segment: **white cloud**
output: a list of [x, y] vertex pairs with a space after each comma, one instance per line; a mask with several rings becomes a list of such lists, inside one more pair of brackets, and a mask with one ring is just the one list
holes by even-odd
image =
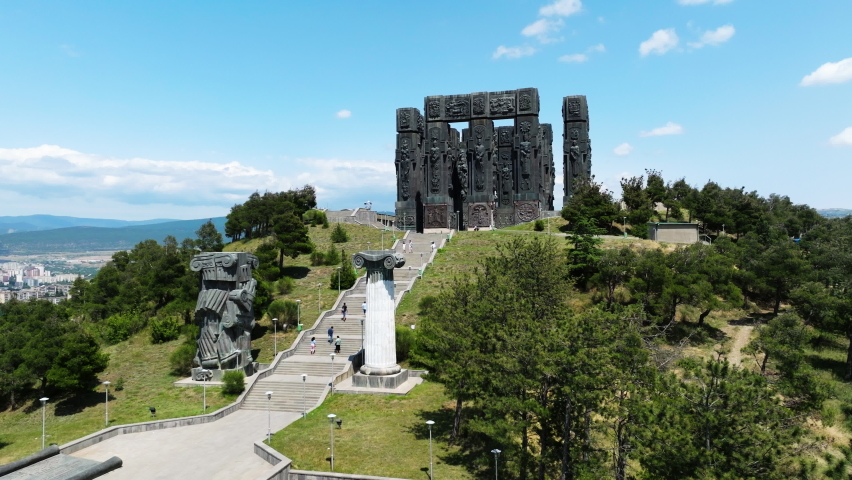
[[602, 53], [606, 52], [606, 48], [605, 48], [604, 44], [600, 43], [602, 44], [595, 45], [588, 48], [589, 53], [590, 52], [597, 52]]
[[831, 137], [829, 141], [832, 145], [839, 146], [852, 146], [852, 127], [848, 127], [835, 136]]
[[698, 5], [707, 3], [711, 3], [715, 5], [720, 5], [730, 3], [734, 0], [678, 0], [679, 5]]
[[587, 61], [588, 57], [584, 54], [570, 54], [559, 57], [558, 61], [562, 62], [571, 63], [581, 63]]
[[564, 24], [563, 19], [552, 20], [544, 19], [540, 19], [525, 27], [522, 31], [522, 35], [529, 37], [534, 36], [542, 43], [551, 43], [562, 40], [559, 38], [551, 37], [550, 34], [558, 32]]
[[492, 56], [492, 58], [497, 59], [504, 57], [511, 59], [516, 59], [524, 56], [528, 56], [532, 55], [536, 52], [535, 48], [529, 46], [511, 47], [507, 47], [500, 45], [495, 51]]
[[628, 143], [624, 143], [614, 148], [616, 149], [613, 150], [613, 151], [615, 155], [621, 156], [625, 156], [629, 155], [632, 151], [634, 147], [632, 146]]
[[348, 110], [344, 109], [339, 111], [335, 114], [337, 118], [344, 119], [349, 118], [352, 116], [352, 112]]
[[60, 45], [60, 49], [69, 56], [74, 57], [78, 57], [81, 55], [80, 54], [73, 46], [69, 45]]
[[658, 127], [646, 132], [647, 131], [640, 132], [641, 137], [659, 136], [670, 135], [676, 135], [681, 134], [685, 131], [681, 125], [671, 122], [667, 122], [667, 124], [661, 127]]
[[651, 53], [654, 53], [660, 55], [664, 54], [677, 46], [679, 42], [679, 39], [674, 28], [670, 29], [662, 29], [654, 32], [650, 38], [640, 44], [639, 51], [642, 56], [646, 56]]
[[802, 86], [808, 86], [826, 84], [841, 83], [852, 80], [852, 57], [850, 57], [835, 63], [829, 62], [822, 65], [816, 70], [803, 78], [800, 84]]
[[540, 8], [539, 14], [543, 16], [569, 16], [582, 10], [581, 0], [557, 0], [553, 3]]
[[702, 36], [699, 42], [690, 42], [688, 46], [695, 48], [701, 48], [707, 45], [717, 46], [729, 40], [735, 35], [735, 28], [730, 24], [719, 27], [717, 30], [706, 31]]

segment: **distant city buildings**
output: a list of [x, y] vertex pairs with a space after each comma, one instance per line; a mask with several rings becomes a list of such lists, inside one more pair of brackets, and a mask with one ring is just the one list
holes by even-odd
[[42, 265], [38, 264], [26, 264], [18, 262], [0, 263], [0, 304], [14, 299], [25, 301], [36, 299], [46, 299], [56, 303], [68, 298], [72, 281], [82, 276], [78, 274], [53, 274]]

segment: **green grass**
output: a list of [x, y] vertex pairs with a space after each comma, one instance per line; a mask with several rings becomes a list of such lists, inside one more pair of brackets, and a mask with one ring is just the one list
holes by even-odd
[[424, 421], [434, 420], [433, 435], [434, 477], [446, 479], [474, 479], [458, 456], [458, 447], [449, 446], [446, 441], [452, 418], [452, 402], [445, 394], [441, 385], [425, 381], [406, 396], [354, 395], [337, 394], [329, 398], [305, 419], [298, 421], [273, 435], [271, 446], [293, 460], [292, 468], [316, 471], [329, 471], [330, 430], [327, 415], [333, 413], [343, 420], [342, 429], [334, 428], [336, 472], [413, 479], [428, 478], [429, 456], [429, 431]]
[[[104, 349], [110, 356], [109, 367], [99, 378], [111, 381], [109, 405], [110, 425], [127, 424], [151, 420], [148, 406], [156, 407], [158, 420], [202, 414], [202, 388], [178, 388], [171, 384], [180, 378], [169, 374], [168, 356], [181, 344], [182, 340], [156, 345], [151, 345], [149, 331], [143, 331], [127, 341]], [[62, 397], [50, 396], [46, 411], [46, 443], [62, 444], [105, 428], [104, 390], [102, 386], [95, 390]], [[0, 412], [0, 464], [9, 463], [41, 449], [41, 407], [34, 392], [19, 409]], [[208, 413], [231, 403], [235, 397], [225, 398], [218, 388], [207, 388]], [[114, 386], [120, 377], [124, 379], [124, 389], [116, 392]]]
[[[329, 310], [333, 305], [338, 293], [337, 285], [330, 285], [330, 277], [337, 266], [310, 266], [310, 255], [302, 255], [293, 260], [285, 256], [283, 274], [294, 279], [295, 287], [291, 293], [283, 295], [275, 293], [273, 299], [301, 300], [301, 320], [306, 328], [312, 326], [321, 311]], [[373, 227], [354, 224], [343, 224], [350, 238], [348, 242], [335, 244], [336, 249], [344, 249], [348, 256], [365, 249], [380, 249], [382, 245], [382, 231]], [[333, 227], [326, 229], [319, 227], [309, 227], [309, 235], [317, 250], [324, 253], [332, 243], [330, 237]], [[224, 251], [247, 251], [252, 252], [268, 239], [253, 239], [234, 242], [225, 246]], [[384, 232], [384, 248], [389, 249], [394, 241], [392, 232]], [[261, 324], [266, 325], [269, 320], [263, 317]], [[402, 233], [396, 232], [397, 238], [401, 238]], [[317, 288], [317, 283], [322, 283], [321, 287]], [[279, 349], [281, 344], [281, 337], [279, 337]]]

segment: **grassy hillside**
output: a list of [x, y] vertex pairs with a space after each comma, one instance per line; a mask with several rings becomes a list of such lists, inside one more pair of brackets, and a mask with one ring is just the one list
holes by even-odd
[[[174, 236], [179, 242], [185, 238], [195, 238], [195, 232], [208, 219], [173, 221], [149, 225], [140, 225], [116, 228], [78, 226], [78, 227], [59, 228], [50, 230], [13, 233], [0, 236], [0, 249], [7, 254], [37, 254], [59, 252], [107, 251], [127, 250], [145, 239], [154, 239], [160, 242], [168, 235]], [[220, 232], [224, 231], [225, 216], [211, 219]]]

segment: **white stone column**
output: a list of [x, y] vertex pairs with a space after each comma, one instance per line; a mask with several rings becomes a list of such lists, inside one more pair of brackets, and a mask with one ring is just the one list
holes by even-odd
[[390, 375], [400, 372], [400, 367], [397, 363], [395, 344], [395, 317], [393, 269], [404, 265], [404, 258], [391, 250], [374, 250], [353, 254], [353, 264], [358, 268], [367, 267], [366, 299], [367, 309], [364, 328], [365, 332], [364, 344], [365, 354], [364, 365], [360, 368], [360, 372], [367, 375]]

